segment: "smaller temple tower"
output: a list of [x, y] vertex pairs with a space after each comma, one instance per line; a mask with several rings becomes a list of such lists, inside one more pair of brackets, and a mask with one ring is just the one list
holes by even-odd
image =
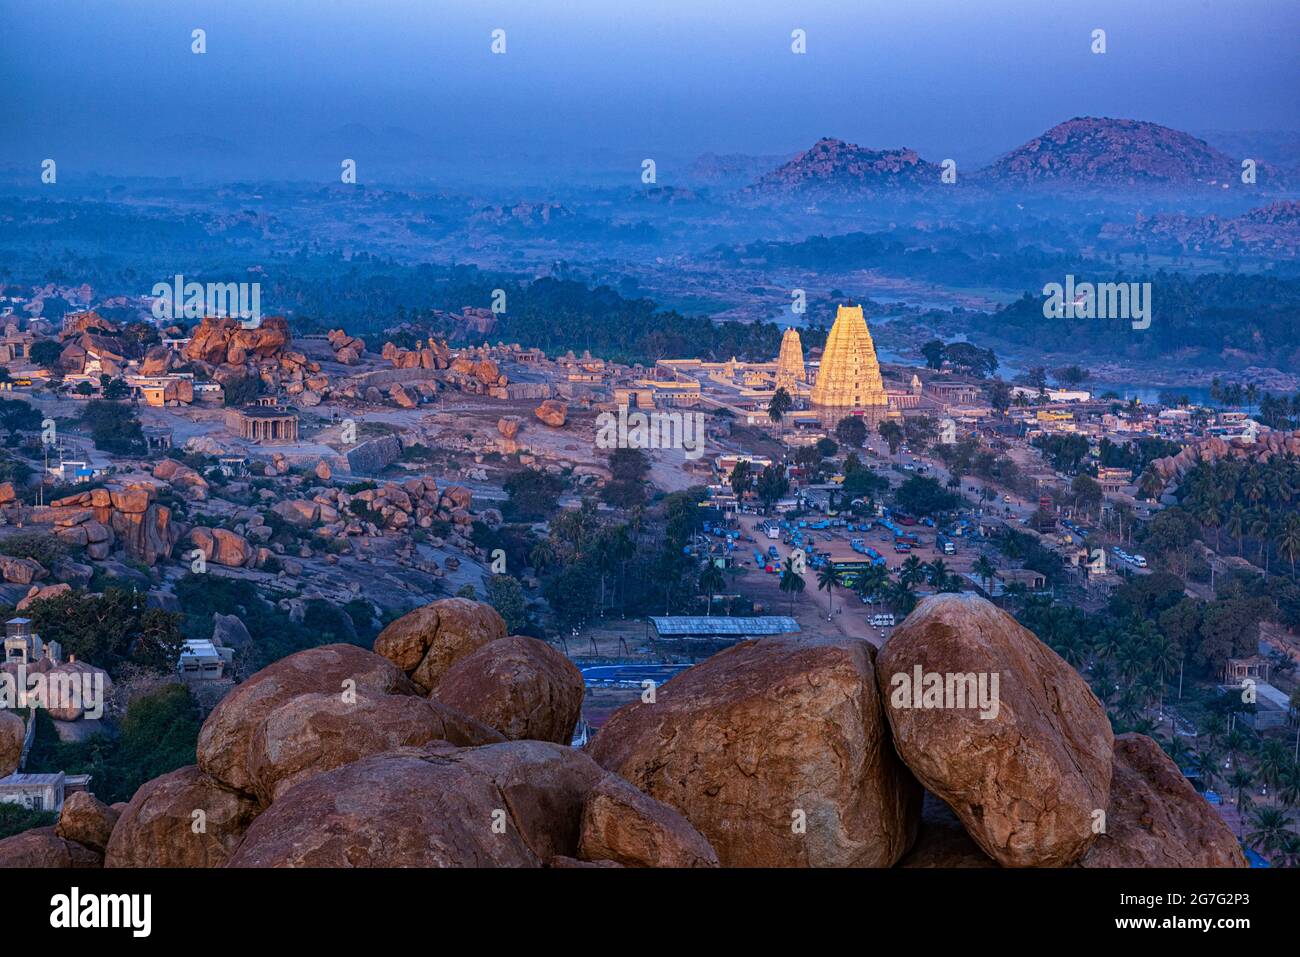
[[777, 360], [776, 375], [776, 388], [783, 388], [793, 396], [797, 393], [796, 384], [806, 382], [806, 377], [801, 340], [798, 332], [793, 328], [787, 328], [783, 335]]

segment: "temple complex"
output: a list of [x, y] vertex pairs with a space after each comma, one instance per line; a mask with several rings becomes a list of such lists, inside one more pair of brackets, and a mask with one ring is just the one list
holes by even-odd
[[811, 396], [811, 405], [839, 409], [887, 406], [888, 402], [873, 342], [864, 318], [862, 307], [841, 305], [827, 339]]

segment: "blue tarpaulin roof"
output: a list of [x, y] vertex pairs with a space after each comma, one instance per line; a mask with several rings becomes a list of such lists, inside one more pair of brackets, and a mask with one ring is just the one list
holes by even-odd
[[668, 616], [649, 618], [658, 634], [665, 637], [713, 636], [724, 637], [755, 637], [793, 633], [800, 631], [798, 623], [792, 617], [784, 616], [742, 617], [712, 616]]

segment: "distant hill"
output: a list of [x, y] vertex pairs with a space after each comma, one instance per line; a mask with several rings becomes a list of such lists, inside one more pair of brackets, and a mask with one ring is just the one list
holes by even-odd
[[[991, 185], [1073, 187], [1124, 187], [1241, 188], [1241, 160], [1225, 154], [1190, 134], [1145, 121], [1088, 117], [1078, 117], [1062, 123], [1008, 153], [980, 172], [979, 179]], [[1263, 186], [1272, 177], [1272, 168], [1259, 164], [1257, 185]]]
[[860, 194], [909, 190], [940, 183], [940, 167], [922, 159], [911, 149], [873, 150], [832, 138], [823, 138], [806, 151], [756, 180], [744, 193], [754, 196], [771, 196], [810, 194], [849, 196]]

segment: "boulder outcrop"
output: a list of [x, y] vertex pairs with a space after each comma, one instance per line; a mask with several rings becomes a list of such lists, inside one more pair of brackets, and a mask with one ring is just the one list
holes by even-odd
[[404, 672], [425, 692], [433, 691], [450, 666], [485, 644], [507, 636], [506, 622], [491, 606], [462, 598], [451, 598], [437, 601], [408, 613], [390, 624], [377, 636], [374, 646], [376, 653], [385, 657]]
[[254, 818], [256, 806], [252, 799], [222, 785], [195, 766], [187, 766], [152, 780], [138, 789], [121, 814], [108, 841], [104, 862], [106, 867], [215, 867], [223, 865]]
[[636, 702], [619, 710], [603, 726], [589, 748], [594, 759], [652, 797], [675, 808], [710, 842], [723, 866], [892, 866], [912, 844], [920, 817], [921, 789], [893, 752], [877, 686], [872, 647], [861, 641], [780, 637], [742, 643], [717, 654], [657, 688], [655, 703]]
[[200, 731], [197, 747], [199, 768], [229, 787], [252, 794], [255, 782], [247, 764], [251, 741], [261, 722], [280, 705], [299, 695], [316, 693], [341, 695], [348, 691], [364, 694], [414, 693], [415, 689], [401, 671], [386, 659], [352, 645], [330, 644], [292, 654], [261, 670], [228, 693], [206, 719]]
[[512, 636], [491, 641], [451, 664], [438, 682], [435, 695], [440, 702], [493, 728], [510, 740], [529, 739], [569, 744], [580, 715], [584, 692], [583, 676], [567, 657], [542, 641], [526, 636]]
[[297, 696], [276, 707], [254, 731], [250, 743], [247, 764], [258, 799], [266, 806], [298, 783], [316, 775], [370, 755], [440, 740], [458, 746], [481, 745], [505, 740], [499, 733], [432, 700], [406, 695], [352, 695], [312, 693]]
[[1103, 830], [1079, 863], [1083, 867], [1241, 868], [1247, 866], [1241, 847], [1228, 825], [1200, 795], [1153, 739], [1142, 734], [1123, 734], [1114, 739], [1114, 770]]
[[[1107, 714], [1079, 673], [1006, 613], [974, 595], [942, 594], [925, 599], [886, 642], [877, 659], [877, 676], [898, 754], [926, 788], [948, 804], [983, 851], [1005, 866], [1064, 866], [1074, 863], [1092, 843], [1094, 812], [1105, 808], [1110, 787], [1112, 735]], [[978, 700], [981, 681], [988, 701]]]

